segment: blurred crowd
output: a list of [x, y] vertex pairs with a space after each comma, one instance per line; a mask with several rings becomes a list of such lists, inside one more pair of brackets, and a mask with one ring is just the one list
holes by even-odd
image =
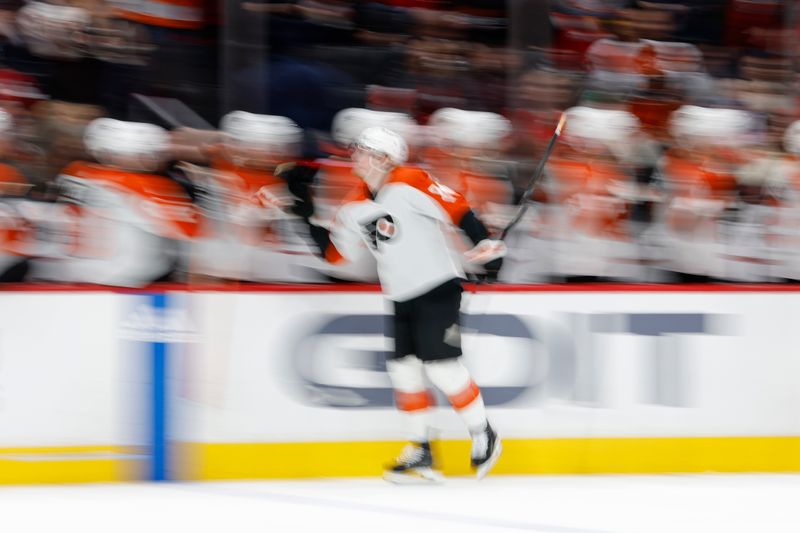
[[[531, 206], [507, 239], [509, 254], [499, 278], [506, 282], [618, 281], [666, 282], [705, 281], [782, 282], [800, 280], [800, 4], [789, 0], [374, 0], [218, 1], [214, 0], [2, 0], [0, 14], [0, 281], [50, 281], [140, 286], [156, 281], [201, 282], [376, 280], [370, 255], [333, 267], [315, 256], [302, 223], [290, 212], [263, 208], [262, 195], [293, 201], [281, 174], [297, 160], [312, 161], [317, 223], [326, 224], [355, 182], [348, 156], [349, 143], [366, 127], [383, 124], [406, 137], [413, 163], [427, 169], [442, 185], [465, 195], [488, 225], [501, 232], [523, 201]], [[522, 196], [563, 113], [567, 123], [532, 196]]]

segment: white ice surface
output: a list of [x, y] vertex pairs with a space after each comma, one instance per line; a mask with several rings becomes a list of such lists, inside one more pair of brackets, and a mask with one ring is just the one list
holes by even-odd
[[0, 487], [0, 531], [6, 533], [49, 532], [109, 533], [113, 532], [194, 533], [306, 532], [447, 533], [526, 531], [545, 533], [580, 533], [800, 532], [800, 475], [722, 475], [490, 477], [480, 482], [464, 478], [449, 479], [441, 486], [395, 486], [376, 479], [255, 482], [229, 482]]

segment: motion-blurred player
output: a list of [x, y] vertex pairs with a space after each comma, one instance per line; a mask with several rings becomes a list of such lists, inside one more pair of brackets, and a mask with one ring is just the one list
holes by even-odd
[[370, 127], [361, 132], [352, 147], [353, 172], [362, 180], [339, 209], [330, 231], [313, 223], [313, 204], [309, 190], [309, 173], [298, 171], [288, 177], [289, 187], [298, 199], [293, 210], [308, 221], [311, 233], [322, 254], [330, 262], [340, 262], [367, 246], [376, 257], [382, 290], [394, 307], [393, 328], [396, 347], [386, 366], [395, 391], [397, 407], [409, 416], [412, 441], [385, 471], [385, 478], [393, 482], [438, 481], [442, 476], [436, 469], [431, 447], [428, 421], [433, 407], [433, 397], [426, 387], [425, 376], [445, 394], [466, 425], [472, 437], [471, 463], [479, 479], [485, 476], [502, 453], [500, 440], [488, 421], [481, 393], [461, 359], [460, 311], [463, 271], [461, 258], [452, 247], [448, 233], [454, 225], [463, 230], [476, 246], [465, 255], [468, 262], [483, 265], [487, 274], [496, 275], [506, 250], [502, 242], [491, 240], [486, 228], [475, 215], [462, 195], [436, 182], [422, 169], [402, 166], [408, 158], [408, 146], [400, 135], [384, 127]]

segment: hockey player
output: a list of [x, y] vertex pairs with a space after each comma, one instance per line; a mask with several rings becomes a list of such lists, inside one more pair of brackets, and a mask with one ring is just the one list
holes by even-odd
[[[368, 127], [379, 126], [385, 127], [401, 135], [407, 143], [412, 143], [420, 135], [419, 127], [409, 115], [403, 113], [380, 111], [362, 108], [347, 108], [338, 112], [333, 120], [331, 134], [334, 145], [326, 147], [334, 156], [318, 160], [320, 167], [317, 177], [318, 192], [322, 194], [328, 203], [338, 206], [344, 198], [360, 181], [352, 172], [352, 162], [348, 156], [348, 151], [359, 134]], [[411, 153], [414, 147], [410, 146]]]
[[552, 246], [553, 274], [559, 279], [571, 280], [602, 279], [608, 280], [637, 279], [643, 274], [638, 265], [638, 254], [630, 228], [631, 193], [636, 191], [633, 168], [627, 161], [632, 157], [628, 154], [639, 141], [636, 135], [641, 135], [638, 120], [630, 113], [622, 110], [581, 107], [567, 109], [566, 128], [563, 141], [548, 162], [546, 169], [548, 206], [542, 213], [548, 218]]
[[87, 150], [97, 162], [75, 161], [62, 170], [57, 182], [60, 192], [58, 203], [68, 208], [71, 213], [71, 227], [61, 228], [70, 244], [62, 254], [54, 254], [35, 265], [37, 279], [137, 287], [181, 274], [185, 269], [185, 250], [197, 235], [199, 227], [199, 215], [181, 186], [161, 174], [169, 148], [167, 132], [155, 125], [102, 118], [93, 121], [86, 130], [84, 139]]
[[505, 177], [507, 170], [498, 159], [501, 153], [500, 147], [508, 142], [511, 131], [511, 123], [504, 117], [495, 113], [448, 108], [441, 108], [432, 114], [428, 124], [434, 146], [425, 151], [424, 161], [437, 181], [441, 182], [465, 196], [472, 207], [482, 214], [486, 214], [494, 206], [511, 204], [513, 195], [512, 184]]
[[[382, 126], [400, 134], [409, 146], [409, 151], [413, 154], [415, 140], [419, 138], [419, 127], [409, 115], [403, 113], [379, 111], [362, 108], [347, 108], [338, 112], [333, 120], [331, 131], [332, 142], [321, 142], [321, 147], [331, 155], [318, 159], [314, 163], [319, 166], [314, 177], [314, 213], [319, 225], [328, 225], [333, 219], [338, 208], [353, 189], [360, 187], [361, 180], [353, 172], [353, 163], [349, 156], [349, 150], [360, 133], [369, 127]], [[368, 249], [364, 248], [357, 253], [351, 253], [345, 262], [334, 265], [327, 262], [327, 268], [317, 268], [334, 278], [370, 282], [378, 281], [376, 260]]]
[[740, 166], [748, 131], [752, 129], [752, 119], [747, 112], [734, 109], [683, 106], [670, 116], [670, 129], [676, 144], [665, 152], [658, 163], [659, 178], [666, 195], [660, 215], [667, 268], [684, 281], [703, 281], [726, 278], [729, 269], [728, 244], [724, 240], [724, 226], [737, 202], [736, 168]]
[[281, 164], [294, 160], [300, 155], [303, 131], [287, 117], [234, 111], [223, 116], [217, 137], [205, 134], [212, 143], [206, 151], [211, 153], [210, 168], [181, 164], [198, 192], [196, 202], [204, 215], [203, 233], [194, 242], [192, 253], [192, 274], [228, 280], [299, 282], [322, 281], [324, 277], [311, 268], [320, 262], [294, 234], [294, 221], [285, 220], [284, 214], [266, 212], [259, 207], [257, 198], [262, 194], [281, 199], [288, 196], [285, 182], [274, 174]]
[[[29, 269], [28, 259], [34, 250], [33, 235], [33, 229], [23, 213], [26, 201], [22, 198], [28, 192], [30, 185], [25, 177], [11, 165], [4, 163], [0, 163], [0, 282], [16, 282], [23, 281]], [[10, 153], [14, 123], [10, 114], [0, 109], [0, 158]]]
[[467, 261], [484, 265], [486, 273], [497, 275], [505, 250], [504, 243], [490, 239], [487, 230], [474, 214], [463, 196], [436, 182], [422, 169], [403, 166], [408, 157], [408, 146], [400, 135], [384, 127], [370, 127], [361, 132], [352, 147], [353, 171], [362, 181], [340, 208], [330, 231], [313, 223], [313, 203], [305, 182], [292, 176], [288, 178], [290, 189], [299, 199], [293, 210], [309, 221], [310, 231], [322, 254], [330, 262], [340, 262], [366, 245], [376, 257], [382, 290], [395, 309], [392, 324], [395, 342], [394, 352], [387, 363], [387, 370], [394, 388], [397, 407], [407, 415], [411, 429], [411, 440], [397, 460], [386, 469], [385, 478], [393, 482], [436, 481], [440, 479], [431, 450], [428, 419], [433, 407], [432, 394], [426, 389], [425, 376], [445, 394], [466, 425], [472, 437], [471, 463], [479, 479], [485, 476], [496, 462], [501, 452], [501, 441], [488, 421], [481, 393], [462, 361], [459, 315], [463, 273], [461, 260], [450, 245], [447, 227], [457, 226], [477, 245], [466, 254]]
[[800, 280], [800, 121], [796, 121], [787, 127], [783, 133], [783, 143], [784, 153], [763, 153], [744, 170], [750, 181], [762, 179], [761, 190], [762, 202], [769, 210], [766, 216], [764, 233], [761, 237], [766, 248], [767, 263], [772, 280]]

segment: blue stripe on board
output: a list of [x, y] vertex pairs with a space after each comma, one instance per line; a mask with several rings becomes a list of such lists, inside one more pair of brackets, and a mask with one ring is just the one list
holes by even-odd
[[153, 332], [154, 338], [151, 343], [152, 357], [152, 389], [151, 418], [152, 422], [151, 447], [151, 480], [158, 481], [168, 480], [168, 457], [166, 427], [166, 421], [167, 400], [166, 396], [167, 350], [167, 344], [159, 336], [164, 323], [167, 300], [166, 294], [153, 294], [151, 302], [154, 309], [157, 323]]

